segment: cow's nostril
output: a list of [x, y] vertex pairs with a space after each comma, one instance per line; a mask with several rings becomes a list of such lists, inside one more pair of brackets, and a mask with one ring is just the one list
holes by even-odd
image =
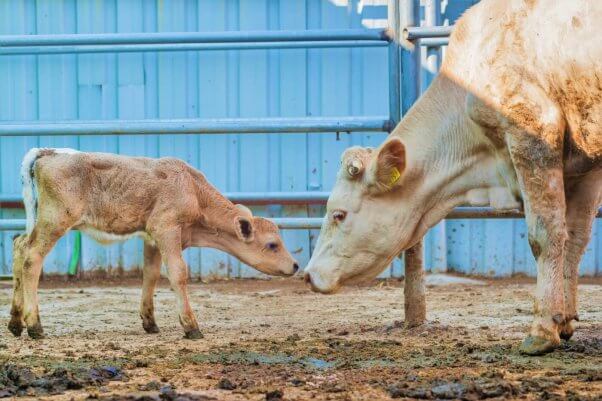
[[299, 266], [298, 263], [294, 263], [293, 266], [293, 273], [295, 273], [299, 270]]

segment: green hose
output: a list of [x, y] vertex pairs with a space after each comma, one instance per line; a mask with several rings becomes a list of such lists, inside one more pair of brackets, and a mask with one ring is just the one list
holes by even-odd
[[77, 273], [78, 266], [80, 258], [81, 248], [81, 232], [75, 230], [75, 240], [74, 245], [69, 264], [68, 275], [72, 276]]

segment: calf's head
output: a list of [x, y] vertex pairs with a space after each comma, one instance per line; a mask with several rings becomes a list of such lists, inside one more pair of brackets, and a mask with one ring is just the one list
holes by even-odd
[[238, 216], [234, 217], [233, 225], [236, 238], [231, 238], [225, 246], [225, 250], [232, 254], [245, 263], [264, 273], [271, 275], [289, 276], [295, 274], [299, 268], [298, 264], [285, 247], [279, 233], [278, 227], [269, 220], [259, 217], [254, 217], [249, 209], [241, 205], [236, 205], [240, 213]]
[[327, 212], [322, 224], [321, 232], [312, 257], [305, 271], [305, 280], [311, 284], [313, 290], [325, 293], [335, 292], [343, 282], [352, 282], [375, 277], [388, 266], [394, 257], [417, 241], [423, 231], [420, 224], [421, 214], [416, 207], [419, 202], [412, 188], [414, 180], [408, 180], [406, 168], [406, 157], [405, 148], [400, 140], [391, 137], [377, 149], [354, 147], [349, 149], [343, 154], [337, 179], [327, 204]]

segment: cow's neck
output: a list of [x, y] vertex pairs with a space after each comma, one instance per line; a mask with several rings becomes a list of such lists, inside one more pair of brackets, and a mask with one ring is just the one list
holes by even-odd
[[470, 119], [466, 112], [466, 91], [446, 78], [440, 75], [433, 82], [427, 91], [409, 112], [392, 135], [398, 136], [406, 146], [407, 166], [406, 177], [414, 187], [415, 205], [418, 215], [424, 216], [424, 221], [420, 223], [428, 228], [440, 220], [455, 207], [464, 204], [483, 206], [490, 204], [500, 208], [515, 207], [515, 199], [507, 199], [510, 195], [504, 184], [499, 178], [498, 161], [492, 148], [478, 126]]

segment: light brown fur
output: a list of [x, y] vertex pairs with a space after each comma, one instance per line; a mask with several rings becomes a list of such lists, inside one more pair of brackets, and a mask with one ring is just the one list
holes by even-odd
[[246, 263], [268, 274], [279, 275], [292, 275], [299, 267], [284, 246], [277, 228], [272, 222], [252, 215], [248, 209], [233, 204], [208, 183], [202, 174], [182, 161], [171, 158], [154, 159], [98, 153], [61, 152], [50, 149], [37, 150], [31, 169], [38, 194], [35, 224], [30, 233], [19, 236], [14, 242], [14, 264], [15, 288], [9, 328], [16, 336], [21, 333], [24, 321], [30, 336], [36, 338], [43, 335], [38, 313], [37, 286], [44, 258], [61, 236], [71, 229], [79, 229], [90, 234], [102, 242], [122, 240], [132, 235], [141, 235], [145, 238], [143, 292], [140, 310], [144, 329], [148, 332], [158, 332], [154, 319], [153, 292], [160, 274], [161, 261], [166, 265], [171, 285], [177, 297], [180, 321], [188, 338], [201, 337], [196, 319], [188, 301], [187, 290], [188, 269], [182, 257], [182, 250], [192, 246], [209, 246], [231, 253]]

